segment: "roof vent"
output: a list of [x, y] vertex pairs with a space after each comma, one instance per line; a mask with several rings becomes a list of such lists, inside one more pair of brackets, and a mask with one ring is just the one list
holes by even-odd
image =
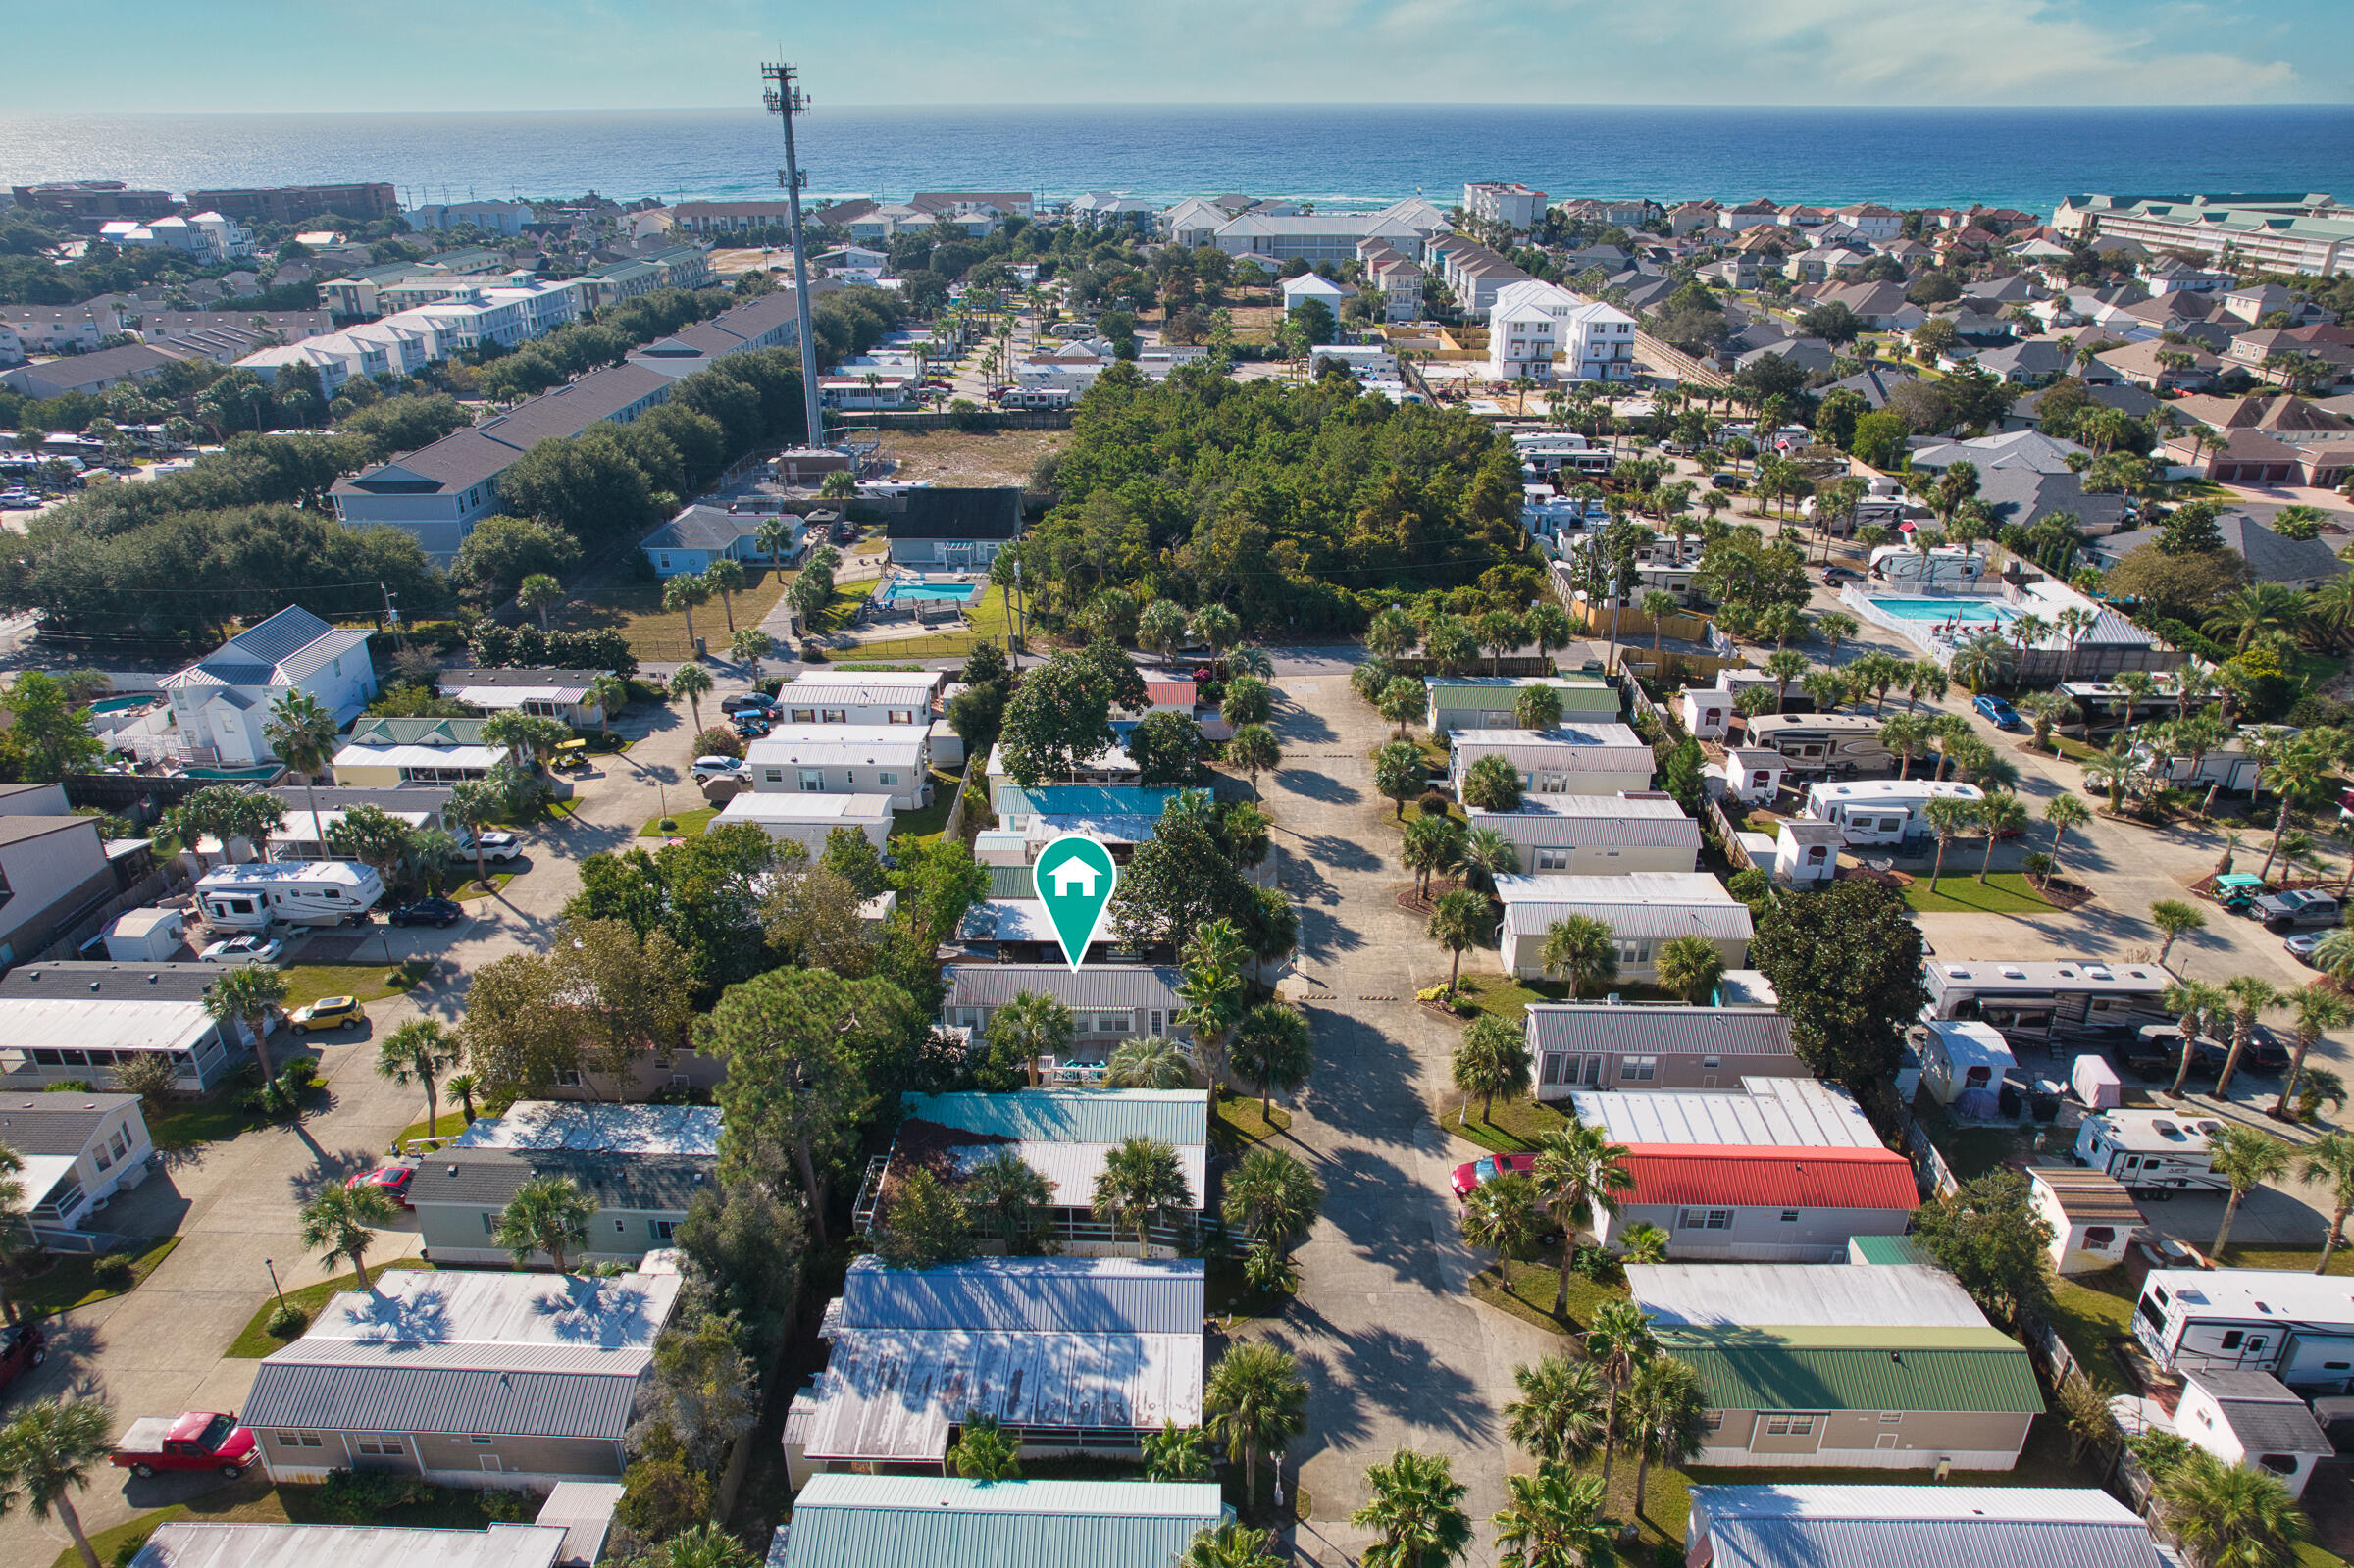
[[2017, 966], [2007, 966], [2001, 972], [2005, 978], [2016, 979], [2026, 979], [2025, 970]]
[[454, 1177], [458, 1168], [453, 1162], [445, 1166], [445, 1174]]
[[99, 982], [94, 980], [88, 984], [88, 990], [92, 992], [96, 992], [100, 990], [101, 986]]

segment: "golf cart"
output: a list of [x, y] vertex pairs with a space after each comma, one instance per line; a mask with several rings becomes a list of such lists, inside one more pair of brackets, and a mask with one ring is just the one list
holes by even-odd
[[550, 765], [553, 771], [571, 771], [583, 773], [590, 771], [591, 765], [588, 753], [588, 743], [584, 737], [561, 742], [556, 748]]
[[2224, 908], [2242, 913], [2248, 912], [2256, 898], [2265, 892], [2267, 886], [2261, 878], [2248, 874], [2232, 873], [2219, 876], [2213, 881], [2212, 893], [2217, 902]]

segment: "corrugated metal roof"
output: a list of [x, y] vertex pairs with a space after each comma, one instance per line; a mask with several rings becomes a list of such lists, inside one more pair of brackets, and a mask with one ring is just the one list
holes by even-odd
[[1204, 1340], [1198, 1330], [1185, 1334], [978, 1333], [933, 1330], [845, 1330], [833, 1340], [827, 1368], [817, 1384], [808, 1451], [813, 1458], [937, 1460], [945, 1453], [948, 1427], [976, 1410], [1006, 1425], [1030, 1428], [1154, 1430], [1166, 1420], [1190, 1427], [1201, 1424]]
[[1911, 1236], [1860, 1236], [1849, 1239], [1850, 1265], [1880, 1266], [1916, 1266], [1940, 1267], [1936, 1259]]
[[384, 1364], [397, 1364], [421, 1345], [479, 1346], [480, 1366], [495, 1372], [512, 1364], [514, 1347], [526, 1345], [616, 1351], [647, 1349], [674, 1306], [683, 1281], [675, 1274], [629, 1274], [600, 1278], [566, 1274], [412, 1270], [380, 1274], [369, 1290], [333, 1295], [302, 1339], [269, 1358], [274, 1362], [299, 1362], [324, 1343], [340, 1340], [372, 1348]]
[[517, 1101], [502, 1116], [477, 1118], [448, 1146], [718, 1155], [722, 1114], [716, 1107], [549, 1101]]
[[1634, 1145], [1750, 1145], [1794, 1150], [1821, 1148], [1882, 1149], [1880, 1138], [1852, 1096], [1842, 1088], [1811, 1078], [1744, 1078], [1742, 1092], [1578, 1090], [1571, 1095], [1578, 1119], [1604, 1128], [1612, 1141]]
[[[1868, 1341], [1850, 1344], [1775, 1343], [1775, 1331], [1671, 1329], [1661, 1332], [1662, 1347], [1694, 1367], [1713, 1409], [1804, 1411], [1866, 1410], [1952, 1411], [2040, 1414], [2046, 1406], [2025, 1349], [1991, 1328], [1942, 1331], [1828, 1330]], [[1977, 1340], [1966, 1347], [1913, 1344], [1907, 1341], [1929, 1336]]]
[[[1589, 812], [1557, 812], [1543, 809], [1496, 812], [1472, 808], [1467, 811], [1469, 829], [1494, 828], [1513, 843], [1525, 847], [1626, 847], [1698, 848], [1702, 840], [1697, 823], [1670, 800], [1666, 811], [1626, 811], [1637, 802], [1620, 797], [1560, 795], [1541, 798], [1587, 801], [1602, 809]], [[1524, 803], [1540, 796], [1523, 796]]]
[[1550, 730], [1462, 729], [1448, 735], [1457, 765], [1464, 768], [1483, 755], [1502, 755], [1518, 767], [1563, 772], [1651, 771], [1654, 759], [1651, 748], [1626, 725], [1614, 723], [1564, 724]]
[[919, 1568], [954, 1563], [990, 1568], [1168, 1568], [1202, 1529], [1214, 1527], [1224, 1515], [1217, 1485], [1110, 1482], [1018, 1481], [988, 1484], [944, 1478], [820, 1474], [795, 1498], [792, 1522], [771, 1568], [874, 1568], [878, 1563]]
[[888, 1269], [871, 1255], [852, 1261], [844, 1284], [840, 1322], [848, 1329], [957, 1329], [998, 1331], [1175, 1334], [1199, 1332], [1204, 1320], [1204, 1266], [1200, 1260], [1114, 1258], [982, 1258], [951, 1266], [922, 1270]]
[[479, 1530], [354, 1525], [202, 1523], [175, 1519], [157, 1527], [132, 1560], [132, 1568], [314, 1568], [327, 1563], [338, 1568], [413, 1568], [422, 1563], [437, 1568], [546, 1568], [560, 1560], [567, 1532], [552, 1525], [494, 1523]]
[[1606, 1003], [1534, 1003], [1527, 1007], [1527, 1028], [1532, 1047], [1539, 1050], [1666, 1055], [1794, 1055], [1788, 1019], [1771, 1009], [1612, 1005]]
[[1885, 1148], [1781, 1149], [1697, 1145], [1633, 1145], [1624, 1163], [1635, 1184], [1621, 1204], [1652, 1205], [1675, 1204], [1912, 1210], [1918, 1206], [1918, 1191], [1910, 1163]]
[[[908, 1094], [903, 1101], [906, 1116], [960, 1130], [1029, 1142], [1119, 1142], [1130, 1137], [1148, 1137], [1182, 1147], [1207, 1143], [1208, 1101], [1204, 1090], [1031, 1088], [1008, 1094], [962, 1092], [934, 1095]], [[997, 966], [1013, 971], [1030, 966]]]
[[1630, 1296], [1661, 1326], [1711, 1328], [1819, 1325], [1984, 1328], [1988, 1320], [1952, 1275], [1931, 1266], [1869, 1268], [1846, 1264], [1671, 1264], [1626, 1266]]
[[1708, 873], [1637, 873], [1625, 876], [1511, 875], [1496, 878], [1497, 897], [1505, 904], [1505, 932], [1509, 936], [1540, 934], [1553, 921], [1580, 913], [1605, 922], [1621, 937], [1659, 939], [1693, 933], [1720, 940], [1748, 940], [1755, 932], [1750, 911]]
[[1075, 971], [1062, 964], [981, 964], [947, 966], [942, 975], [948, 987], [943, 1006], [997, 1008], [1026, 990], [1054, 996], [1073, 1008], [1118, 1009], [1158, 1008], [1171, 1013], [1183, 1006], [1176, 989], [1183, 976], [1175, 966], [1087, 965]]
[[263, 1362], [240, 1417], [248, 1427], [345, 1431], [619, 1439], [628, 1427], [642, 1373], [651, 1363], [650, 1350], [628, 1353], [638, 1366], [606, 1373], [472, 1371], [389, 1366], [327, 1366]]
[[1830, 1486], [1693, 1487], [1693, 1531], [1705, 1530], [1714, 1568], [1884, 1568], [1893, 1563], [1936, 1563], [1942, 1568], [2159, 1568], [2161, 1560], [2143, 1521], [2103, 1492], [2088, 1489]]

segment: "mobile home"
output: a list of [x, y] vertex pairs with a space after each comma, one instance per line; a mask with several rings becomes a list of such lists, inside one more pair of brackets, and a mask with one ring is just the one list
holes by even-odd
[[2354, 1382], [2354, 1295], [2344, 1278], [2313, 1275], [2305, 1271], [2153, 1269], [2146, 1277], [2133, 1318], [2134, 1336], [2157, 1364], [2174, 1371], [2262, 1371], [2306, 1393], [2339, 1393]]
[[2075, 960], [2045, 962], [1980, 960], [1925, 963], [1923, 980], [1930, 998], [1925, 1018], [1983, 1020], [2014, 1039], [2043, 1040], [2086, 1035], [2121, 1035], [2146, 1025], [2175, 1022], [2162, 997], [2175, 978], [2156, 965]]
[[1815, 714], [1779, 714], [1751, 717], [1745, 721], [1746, 747], [1780, 751], [1791, 774], [1854, 774], [1894, 772], [1896, 760], [1879, 738], [1881, 721], [1866, 715]]
[[2227, 1191], [2228, 1181], [2213, 1169], [2209, 1141], [2225, 1125], [2218, 1120], [2186, 1118], [2173, 1112], [2120, 1108], [2084, 1118], [2073, 1153], [2078, 1164], [2110, 1175], [2136, 1196], [2183, 1191]]
[[372, 908], [384, 892], [381, 875], [371, 866], [345, 861], [300, 861], [292, 862], [257, 862], [218, 867], [196, 882], [197, 903], [207, 923], [218, 928], [260, 931], [280, 922], [309, 926], [337, 926]]
[[1850, 844], [1890, 844], [1927, 835], [1934, 832], [1924, 812], [1932, 800], [1949, 799], [1974, 804], [1984, 799], [1983, 791], [1971, 784], [1954, 781], [1892, 779], [1818, 783], [1809, 788], [1806, 815], [1841, 828], [1843, 841]]

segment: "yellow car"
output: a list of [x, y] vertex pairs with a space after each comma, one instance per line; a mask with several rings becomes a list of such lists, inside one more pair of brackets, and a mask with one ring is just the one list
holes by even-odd
[[365, 1019], [364, 1007], [355, 996], [344, 995], [324, 997], [308, 1005], [293, 1010], [287, 1017], [294, 1035], [301, 1036], [313, 1030], [351, 1028]]

